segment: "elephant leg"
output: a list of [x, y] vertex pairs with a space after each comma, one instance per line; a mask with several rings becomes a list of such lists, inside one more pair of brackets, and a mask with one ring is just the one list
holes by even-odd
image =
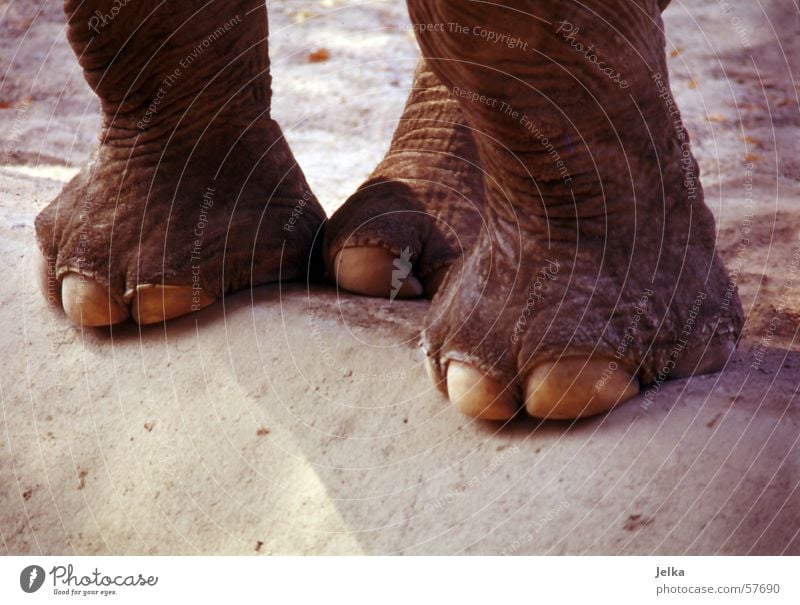
[[650, 385], [643, 398], [650, 402], [665, 379], [718, 370], [730, 356], [742, 324], [742, 311], [736, 290], [715, 251], [715, 222], [703, 199], [697, 166], [668, 85], [663, 27], [657, 0], [568, 2], [545, 0], [517, 3], [408, 0], [425, 60], [447, 88], [454, 92], [474, 133], [485, 177], [488, 225], [462, 260], [451, 268], [433, 301], [423, 338], [433, 379], [460, 410], [477, 417], [505, 420], [523, 408], [534, 417], [569, 419], [604, 412]]
[[433, 296], [450, 265], [473, 245], [481, 224], [481, 212], [484, 196], [483, 178], [473, 137], [456, 100], [424, 62], [420, 61], [415, 74], [410, 95], [386, 156], [369, 177], [333, 216], [326, 227], [324, 254], [328, 272], [342, 288], [360, 294], [393, 298], [398, 297]]
[[89, 84], [99, 98], [102, 118], [98, 147], [89, 163], [36, 218], [37, 239], [42, 255], [41, 278], [46, 297], [80, 325], [101, 326], [132, 319], [140, 323], [157, 322], [198, 310], [233, 290], [281, 279], [299, 278], [308, 274], [313, 238], [325, 219], [323, 214], [277, 125], [270, 117], [271, 87], [267, 41], [268, 33], [265, 0], [220, 0], [213, 2], [130, 2], [124, 5], [110, 0], [66, 0], [67, 34]]

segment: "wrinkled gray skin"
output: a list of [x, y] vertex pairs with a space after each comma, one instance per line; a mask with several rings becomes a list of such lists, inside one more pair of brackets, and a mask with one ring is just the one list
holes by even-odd
[[472, 247], [480, 231], [486, 228], [482, 214], [484, 206], [484, 177], [471, 127], [467, 123], [457, 100], [422, 60], [417, 68], [409, 98], [385, 158], [361, 186], [330, 219], [325, 232], [325, 261], [328, 274], [332, 276], [335, 255], [346, 247], [373, 246], [384, 248], [398, 258], [407, 249], [416, 276], [420, 278], [428, 294], [435, 292], [436, 271], [448, 267]]
[[[527, 43], [527, 52], [501, 44], [475, 44], [471, 36], [449, 31], [422, 33], [418, 39], [432, 69], [448, 87], [456, 86], [506, 103], [516, 114], [499, 111], [487, 102], [460, 101], [468, 122], [481, 134], [475, 138], [487, 177], [486, 202], [490, 225], [471, 252], [451, 271], [433, 303], [424, 344], [441, 379], [448, 359], [466, 361], [518, 390], [527, 373], [538, 363], [565, 355], [606, 356], [646, 384], [668, 369], [673, 377], [718, 368], [741, 329], [742, 310], [725, 270], [714, 250], [714, 219], [703, 201], [698, 168], [668, 89], [661, 7], [653, 0], [522, 3], [536, 18], [518, 11], [465, 2], [408, 3], [414, 23], [455, 23], [509, 34]], [[606, 75], [580, 51], [590, 47], [599, 60], [623, 75], [624, 81]], [[551, 146], [525, 126], [531, 121]]]
[[[540, 1], [496, 3], [408, 0], [423, 56], [406, 110], [387, 156], [370, 178], [328, 222], [320, 262], [328, 265], [343, 247], [375, 245], [397, 253], [410, 247], [415, 272], [421, 279], [453, 264], [433, 301], [423, 341], [439, 383], [450, 360], [468, 361], [520, 395], [525, 376], [536, 363], [564, 355], [606, 356], [646, 384], [668, 368], [673, 376], [716, 369], [740, 331], [743, 311], [715, 250], [714, 220], [703, 201], [698, 172], [669, 93], [660, 11], [665, 3], [654, 0]], [[215, 294], [269, 281], [304, 277], [317, 260], [311, 244], [324, 218], [269, 111], [270, 90], [263, 0], [215, 2], [195, 13], [205, 3], [130, 2], [123, 15], [95, 33], [86, 26], [95, 10], [107, 13], [112, 1], [81, 2], [66, 1], [70, 40], [90, 84], [101, 99], [104, 123], [97, 157], [36, 220], [39, 243], [58, 276], [71, 269], [94, 277], [122, 301], [136, 283], [191, 284], [193, 234], [206, 187], [215, 187], [213, 217], [205, 228], [201, 263], [203, 288]], [[234, 30], [219, 38], [167, 93], [153, 116], [146, 111], [165, 79], [199, 42], [238, 15]], [[514, 47], [475, 35], [476, 27], [520, 39]], [[291, 230], [284, 229], [302, 199], [305, 203]], [[606, 76], [597, 61], [622, 77]], [[80, 215], [89, 216], [88, 237]]]
[[[67, 34], [87, 80], [100, 99], [103, 121], [99, 147], [91, 162], [35, 220], [39, 245], [59, 278], [69, 271], [83, 274], [110, 288], [113, 298], [127, 305], [136, 284], [191, 284], [194, 272], [204, 290], [218, 298], [225, 292], [271, 281], [302, 278], [308, 273], [312, 243], [325, 218], [269, 109], [271, 100], [266, 11], [263, 1], [213, 2], [128, 2], [115, 19], [91, 29], [97, 11], [109, 15], [114, 2], [66, 0]], [[194, 48], [222, 27], [222, 33], [197, 54]]]

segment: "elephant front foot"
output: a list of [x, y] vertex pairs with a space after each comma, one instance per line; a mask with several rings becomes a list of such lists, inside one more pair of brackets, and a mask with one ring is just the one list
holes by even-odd
[[155, 323], [197, 311], [219, 299], [227, 292], [274, 281], [304, 278], [312, 267], [312, 245], [325, 217], [291, 155], [275, 123], [264, 122], [234, 142], [207, 133], [193, 141], [194, 154], [179, 145], [165, 148], [162, 158], [136, 158], [137, 146], [130, 148], [131, 159], [120, 159], [103, 144], [94, 158], [35, 219], [41, 257], [39, 273], [44, 294], [51, 304], [61, 306], [70, 319], [81, 326], [104, 326], [132, 320], [140, 324]]
[[[614, 239], [575, 238], [571, 243], [563, 236], [558, 243], [520, 225], [495, 224], [493, 235], [481, 237], [473, 252], [462, 262], [453, 266], [432, 304], [423, 338], [431, 378], [457, 409], [470, 416], [493, 420], [507, 420], [523, 410], [533, 418], [572, 419], [600, 414], [645, 390], [645, 402], [658, 392], [649, 385], [659, 385], [666, 379], [720, 370], [729, 358], [742, 323], [741, 308], [712, 246], [696, 238], [692, 231], [672, 234], [664, 244], [663, 254], [672, 257], [654, 271], [658, 261], [646, 258], [647, 243], [637, 253]], [[521, 239], [511, 235], [522, 230]]]
[[[480, 418], [507, 419], [522, 409], [536, 418], [573, 419], [603, 412], [643, 390], [650, 401], [662, 380], [720, 369], [730, 355], [742, 324], [742, 309], [734, 287], [715, 252], [715, 222], [703, 199], [699, 170], [667, 81], [663, 28], [657, 2], [644, 2], [638, 11], [620, 10], [619, 3], [592, 0], [582, 4], [538, 2], [526, 13], [495, 3], [408, 1], [423, 56], [440, 81], [455, 91], [466, 121], [481, 135], [474, 138], [485, 170], [487, 226], [462, 262], [452, 267], [432, 303], [423, 339], [434, 381], [461, 411]], [[509, 43], [495, 43], [480, 36], [488, 23]]]
[[298, 279], [308, 274], [313, 243], [325, 215], [309, 188], [277, 124], [269, 116], [270, 88], [265, 5], [252, 0], [237, 0], [204, 8], [137, 5], [126, 6], [126, 14], [100, 28], [86, 27], [103, 1], [66, 3], [69, 40], [78, 57], [87, 80], [100, 99], [103, 122], [99, 146], [91, 161], [36, 218], [36, 235], [42, 257], [40, 276], [47, 300], [62, 308], [71, 320], [83, 326], [105, 326], [132, 319], [141, 324], [158, 322], [199, 310], [232, 291], [281, 279]]
[[372, 174], [333, 216], [327, 225], [324, 252], [328, 275], [343, 289], [360, 294], [393, 299], [432, 296], [438, 288], [452, 263], [471, 248], [482, 226], [483, 177], [472, 132], [467, 125], [457, 101], [424, 62], [420, 62], [415, 75], [411, 93], [385, 158]]

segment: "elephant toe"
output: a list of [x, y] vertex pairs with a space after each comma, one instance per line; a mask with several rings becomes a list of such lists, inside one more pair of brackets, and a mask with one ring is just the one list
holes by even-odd
[[450, 401], [461, 413], [473, 417], [486, 420], [506, 420], [511, 418], [519, 411], [519, 406], [513, 394], [499, 382], [473, 366], [468, 364], [450, 360], [447, 371], [447, 390]]
[[639, 391], [639, 383], [635, 376], [616, 366], [613, 361], [603, 357], [591, 358], [575, 356], [561, 358], [555, 361], [545, 362], [536, 365], [527, 378], [525, 392], [525, 409], [529, 415], [537, 418], [561, 420], [582, 418], [606, 412], [615, 406], [635, 396]]
[[368, 296], [393, 298], [413, 298], [422, 296], [424, 289], [422, 283], [411, 271], [410, 263], [404, 263], [401, 257], [395, 257], [386, 249], [376, 246], [356, 246], [342, 249], [334, 258], [334, 273], [337, 284], [343, 289], [351, 292]]
[[61, 300], [63, 309], [67, 316], [76, 324], [86, 327], [99, 327], [111, 325], [123, 322], [129, 317], [128, 310], [120, 304], [111, 296], [108, 288], [102, 286], [92, 279], [76, 273], [68, 273], [61, 279]]
[[58, 279], [54, 265], [39, 251], [36, 271], [40, 287], [46, 299], [52, 306], [61, 308], [75, 324], [85, 327], [102, 327], [118, 324], [130, 319], [142, 325], [161, 322], [194, 312], [213, 304], [217, 299], [197, 286], [183, 285], [142, 284], [135, 287], [130, 305], [120, 302], [119, 299], [129, 300], [129, 295], [115, 297], [110, 289], [88, 276], [75, 272], [68, 272]]
[[214, 303], [216, 299], [201, 289], [188, 285], [170, 285], [144, 284], [137, 286], [131, 307], [132, 318], [140, 325], [158, 323], [195, 312]]
[[118, 324], [130, 318], [140, 325], [158, 323], [195, 312], [214, 303], [216, 299], [202, 290], [188, 286], [145, 284], [137, 286], [134, 291], [134, 296], [129, 308], [115, 300], [108, 289], [90, 278], [76, 273], [68, 273], [63, 278], [61, 284], [61, 301], [63, 310], [70, 319], [77, 324], [86, 327], [100, 327]]

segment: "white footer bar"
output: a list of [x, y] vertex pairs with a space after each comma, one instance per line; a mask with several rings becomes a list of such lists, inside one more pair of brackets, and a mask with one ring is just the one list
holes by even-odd
[[337, 558], [260, 557], [5, 557], [0, 558], [0, 603], [184, 603], [189, 601], [232, 603], [344, 603], [351, 605], [481, 604], [558, 603], [719, 603], [800, 604], [800, 560], [796, 557], [341, 557]]

